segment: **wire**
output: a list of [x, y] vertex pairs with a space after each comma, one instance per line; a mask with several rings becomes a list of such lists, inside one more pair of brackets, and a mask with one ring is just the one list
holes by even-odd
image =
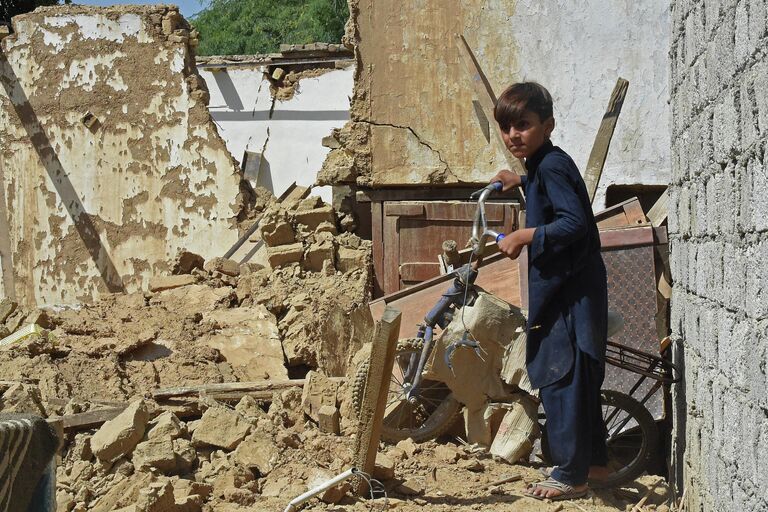
[[370, 494], [371, 501], [370, 510], [374, 509], [373, 501], [377, 498], [376, 494], [385, 499], [380, 510], [388, 510], [388, 496], [385, 488], [382, 482], [373, 478], [368, 474], [362, 471], [358, 471], [355, 473], [365, 480], [368, 485]]

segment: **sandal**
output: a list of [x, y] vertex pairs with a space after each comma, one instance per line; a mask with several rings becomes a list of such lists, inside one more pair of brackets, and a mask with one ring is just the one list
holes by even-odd
[[[584, 498], [588, 493], [588, 487], [580, 491], [569, 485], [550, 478], [549, 478], [546, 480], [529, 485], [524, 494], [525, 496], [541, 500], [548, 499], [554, 501]], [[556, 496], [542, 496], [534, 494], [531, 491], [536, 488], [539, 488], [549, 490], [555, 490], [561, 492], [561, 494]]]

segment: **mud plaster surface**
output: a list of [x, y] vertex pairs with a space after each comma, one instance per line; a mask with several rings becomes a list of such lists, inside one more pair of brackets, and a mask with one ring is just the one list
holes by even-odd
[[[221, 140], [206, 108], [207, 90], [196, 72], [193, 53], [187, 42], [190, 28], [173, 6], [97, 8], [62, 6], [41, 9], [14, 19], [16, 34], [4, 39], [0, 75], [4, 87], [0, 91], [0, 153], [14, 261], [16, 296], [28, 303], [71, 303], [111, 291], [141, 289], [144, 279], [164, 269], [164, 263], [182, 245], [207, 257], [221, 252], [220, 246], [229, 246], [238, 236], [234, 227], [251, 199], [241, 187], [240, 171]], [[88, 114], [94, 121], [90, 128], [81, 121]]]
[[[352, 17], [347, 29], [347, 42], [354, 45], [358, 64], [350, 123], [360, 123], [358, 130], [367, 132], [368, 137], [359, 145], [353, 141], [342, 149], [350, 158], [358, 184], [373, 187], [393, 185], [446, 184], [461, 182], [482, 182], [497, 169], [505, 166], [503, 153], [483, 138], [472, 105], [473, 95], [469, 79], [455, 44], [455, 34], [463, 33], [483, 64], [483, 68], [497, 93], [502, 85], [510, 81], [517, 67], [518, 52], [513, 38], [506, 39], [504, 44], [498, 44], [498, 35], [508, 32], [507, 21], [514, 14], [515, 2], [508, 2], [498, 5], [478, 0], [448, 4], [435, 0], [406, 5], [388, 1], [353, 0], [350, 4]], [[350, 176], [340, 169], [336, 172], [327, 167], [325, 181], [350, 181]]]

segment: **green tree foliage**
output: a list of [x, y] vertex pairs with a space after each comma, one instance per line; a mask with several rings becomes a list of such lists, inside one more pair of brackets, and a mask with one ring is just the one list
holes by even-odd
[[[0, 20], [9, 22], [13, 16], [31, 11], [40, 6], [46, 6], [60, 4], [59, 0], [0, 0]], [[70, 3], [69, 1], [64, 3]]]
[[200, 33], [199, 55], [226, 55], [267, 53], [279, 51], [279, 44], [303, 44], [315, 42], [339, 43], [343, 34], [345, 23], [349, 15], [346, 0], [213, 0], [210, 6], [197, 15], [191, 22]]

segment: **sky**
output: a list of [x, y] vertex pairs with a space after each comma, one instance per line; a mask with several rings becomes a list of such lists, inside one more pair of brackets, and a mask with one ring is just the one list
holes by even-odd
[[178, 5], [182, 14], [185, 18], [189, 18], [205, 8], [211, 2], [208, 0], [146, 0], [73, 0], [72, 4], [89, 5], [106, 6], [118, 4], [173, 4]]

